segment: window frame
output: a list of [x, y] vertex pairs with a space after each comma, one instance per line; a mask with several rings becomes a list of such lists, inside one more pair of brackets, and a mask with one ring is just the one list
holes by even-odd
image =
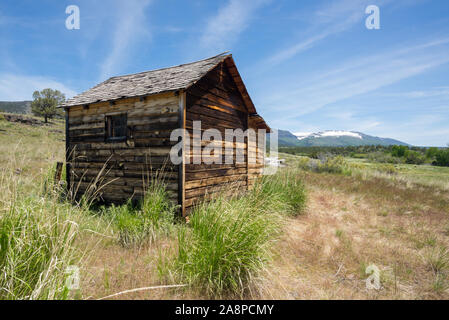
[[[108, 142], [122, 142], [127, 140], [128, 138], [127, 113], [121, 113], [119, 114], [106, 114], [105, 117], [105, 141]], [[119, 136], [114, 136], [115, 130], [117, 127], [114, 128], [114, 118], [118, 118], [118, 117], [122, 118], [121, 120], [122, 124], [123, 125], [118, 127], [125, 131], [125, 135]]]

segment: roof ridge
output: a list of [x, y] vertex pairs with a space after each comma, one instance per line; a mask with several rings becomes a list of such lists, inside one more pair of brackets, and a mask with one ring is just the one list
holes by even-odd
[[112, 79], [130, 76], [142, 74], [155, 71], [159, 71], [173, 68], [180, 67], [205, 61], [209, 60], [223, 56], [223, 57], [228, 56], [232, 56], [232, 54], [227, 54], [231, 51], [226, 51], [224, 52], [219, 54], [211, 57], [191, 62], [173, 66], [156, 69], [144, 71], [142, 72], [134, 73], [111, 77], [104, 81], [102, 83], [106, 82]]

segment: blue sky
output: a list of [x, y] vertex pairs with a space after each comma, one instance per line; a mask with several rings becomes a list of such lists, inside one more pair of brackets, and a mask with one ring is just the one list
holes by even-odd
[[[336, 0], [332, 1], [262, 0], [245, 1], [231, 0], [216, 1], [134, 0], [121, 1], [1, 0], [0, 5], [0, 100], [30, 100], [34, 90], [48, 87], [60, 89], [69, 97], [88, 89], [111, 76], [139, 72], [184, 63], [214, 55], [226, 50], [231, 51], [258, 111], [272, 127], [298, 132], [312, 132], [326, 130], [354, 130], [377, 136], [395, 138], [415, 145], [444, 146], [449, 142], [449, 0]], [[368, 30], [365, 26], [365, 7], [376, 4], [380, 9], [380, 30]], [[67, 5], [76, 5], [80, 7], [81, 26], [80, 30], [66, 30]]]

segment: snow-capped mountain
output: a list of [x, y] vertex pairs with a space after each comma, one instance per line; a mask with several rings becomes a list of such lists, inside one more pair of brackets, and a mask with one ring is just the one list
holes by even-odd
[[293, 134], [291, 132], [283, 130], [279, 130], [279, 146], [337, 146], [335, 147], [370, 145], [381, 145], [385, 146], [392, 145], [407, 145], [409, 144], [390, 138], [384, 138], [367, 135], [363, 133], [354, 131], [332, 130], [324, 131], [315, 133], [305, 132], [297, 132]]
[[394, 139], [371, 136], [360, 132], [350, 131], [334, 130], [325, 131], [316, 133], [303, 133], [299, 132], [293, 135], [297, 137], [299, 146], [349, 146], [372, 145], [381, 145], [385, 146], [390, 145], [408, 145], [405, 143]]
[[359, 139], [363, 139], [362, 134], [357, 132], [348, 131], [330, 130], [326, 131], [317, 133], [304, 133], [300, 132], [296, 133], [292, 133], [300, 140], [302, 140], [309, 137], [319, 138], [324, 137], [340, 137], [345, 136], [357, 138]]

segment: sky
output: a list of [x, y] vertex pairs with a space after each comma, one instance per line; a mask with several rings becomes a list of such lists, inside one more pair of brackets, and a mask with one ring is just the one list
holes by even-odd
[[[250, 95], [258, 111], [271, 127], [302, 133], [329, 130], [352, 130], [376, 136], [394, 138], [417, 146], [446, 146], [449, 142], [449, 1], [445, 0], [228, 0], [217, 1], [203, 0], [178, 1], [172, 0], [69, 0], [1, 0], [0, 5], [0, 101], [31, 100], [33, 91], [49, 87], [60, 90], [70, 97], [82, 92], [113, 76], [139, 72], [181, 64], [209, 57], [225, 51], [232, 53]], [[74, 4], [80, 9], [80, 29], [66, 29], [66, 7]], [[380, 29], [367, 29], [365, 21], [370, 15], [364, 11], [370, 4], [379, 7]]]

